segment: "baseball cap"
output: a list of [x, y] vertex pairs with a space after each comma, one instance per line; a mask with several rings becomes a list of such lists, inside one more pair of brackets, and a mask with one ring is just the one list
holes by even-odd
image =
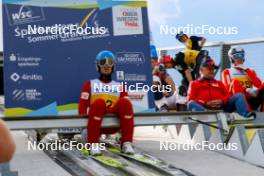
[[216, 65], [213, 59], [212, 60], [210, 56], [206, 56], [203, 58], [203, 62], [201, 63], [201, 67], [214, 67], [216, 69], [220, 67]]

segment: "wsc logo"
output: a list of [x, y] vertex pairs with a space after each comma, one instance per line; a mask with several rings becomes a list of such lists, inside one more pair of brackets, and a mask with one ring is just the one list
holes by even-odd
[[17, 5], [5, 4], [5, 8], [8, 19], [9, 24], [11, 25], [15, 25], [28, 23], [45, 20], [44, 13], [42, 7], [31, 6], [25, 5]]

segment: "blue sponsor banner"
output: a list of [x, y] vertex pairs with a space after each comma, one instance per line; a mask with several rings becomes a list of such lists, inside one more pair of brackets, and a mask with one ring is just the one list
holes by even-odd
[[[66, 2], [54, 0], [43, 1], [29, 0], [3, 0], [4, 47], [4, 56], [5, 96], [6, 116], [21, 115], [33, 116], [42, 115], [54, 115], [77, 114], [79, 97], [82, 86], [87, 80], [99, 77], [95, 65], [95, 58], [98, 53], [103, 50], [111, 50], [117, 57], [117, 65], [114, 80], [127, 82], [128, 85], [138, 83], [151, 85], [152, 81], [150, 57], [148, 20], [146, 2], [130, 1], [109, 5], [104, 2], [102, 8], [99, 7], [100, 4], [93, 0], [87, 1], [80, 0], [76, 1], [71, 0]], [[141, 91], [131, 93], [130, 96], [134, 106], [135, 111], [149, 111], [154, 105], [153, 96], [151, 92], [146, 93]]]

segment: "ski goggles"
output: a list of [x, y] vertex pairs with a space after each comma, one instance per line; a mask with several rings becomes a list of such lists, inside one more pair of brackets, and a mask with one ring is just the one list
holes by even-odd
[[181, 32], [180, 33], [176, 35], [176, 39], [181, 40], [179, 41], [186, 40], [188, 39], [188, 37], [185, 33]]
[[99, 59], [98, 64], [100, 66], [114, 66], [114, 61], [111, 59], [105, 58], [100, 60]]
[[233, 59], [237, 59], [244, 60], [245, 56], [245, 54], [243, 53], [237, 53], [233, 54]]

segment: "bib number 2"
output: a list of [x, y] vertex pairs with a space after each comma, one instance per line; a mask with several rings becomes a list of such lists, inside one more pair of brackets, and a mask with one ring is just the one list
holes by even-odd
[[106, 102], [106, 106], [107, 108], [111, 108], [113, 104], [114, 103], [110, 100], [107, 100]]

